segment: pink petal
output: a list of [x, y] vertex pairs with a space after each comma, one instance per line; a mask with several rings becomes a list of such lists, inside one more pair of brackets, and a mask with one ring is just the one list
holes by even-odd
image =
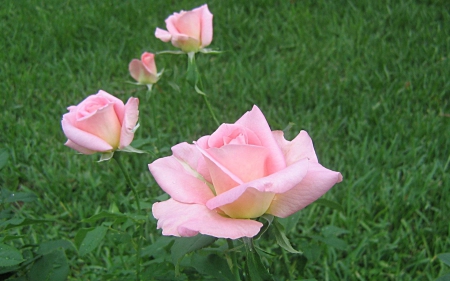
[[[114, 148], [118, 148], [120, 139], [121, 124], [115, 110], [115, 104], [111, 102], [107, 105], [101, 108], [97, 109], [95, 113], [90, 116], [78, 120], [72, 124], [79, 129], [86, 132], [96, 136], [107, 142], [109, 144]], [[82, 109], [81, 103], [77, 108]], [[75, 142], [79, 144], [78, 142], [71, 139]]]
[[[79, 129], [72, 125], [72, 123], [67, 119], [70, 117], [66, 116], [72, 113], [68, 113], [63, 115], [63, 119], [61, 123], [64, 133], [69, 140], [77, 145], [77, 147], [83, 147], [88, 150], [100, 152], [111, 151], [113, 148], [112, 146], [102, 139], [94, 135]], [[71, 145], [71, 143], [68, 144]]]
[[130, 74], [133, 78], [135, 80], [139, 82], [140, 81], [144, 71], [144, 67], [141, 61], [137, 59], [133, 59], [129, 64], [129, 70]]
[[162, 235], [182, 236], [186, 237], [190, 236], [194, 236], [199, 233], [215, 237], [222, 238], [236, 239], [244, 237], [252, 237], [256, 235], [262, 226], [262, 223], [253, 220], [245, 219], [233, 219], [224, 217], [200, 204], [186, 204], [178, 202], [172, 199], [163, 202], [155, 203], [152, 208], [153, 216], [158, 220], [157, 227], [163, 230]]
[[185, 11], [181, 11], [180, 13], [176, 13], [176, 12], [169, 16], [165, 21], [167, 30], [171, 35], [175, 35], [180, 34], [180, 32], [177, 28], [176, 24], [179, 18], [187, 12]]
[[95, 95], [101, 96], [107, 98], [110, 102], [114, 103], [114, 109], [119, 120], [119, 121], [121, 125], [123, 121], [124, 111], [125, 109], [123, 101], [108, 93], [102, 90], [101, 90]]
[[121, 149], [129, 145], [132, 141], [134, 137], [134, 131], [138, 120], [139, 114], [138, 105], [139, 107], [139, 99], [131, 97], [128, 101], [125, 106], [124, 115], [121, 131], [119, 148]]
[[309, 160], [305, 158], [282, 170], [269, 176], [246, 183], [229, 190], [209, 200], [206, 204], [207, 207], [212, 210], [233, 202], [237, 200], [247, 189], [252, 188], [261, 192], [284, 193], [298, 185], [304, 178], [308, 171]]
[[[275, 216], [284, 218], [304, 208], [319, 198], [329, 190], [333, 185], [342, 181], [342, 175], [338, 172], [328, 170], [318, 163], [311, 162], [307, 173], [301, 182], [287, 192], [275, 195], [275, 197], [267, 213]], [[294, 164], [288, 167], [296, 165]]]
[[172, 34], [172, 38], [171, 41], [173, 45], [174, 46], [182, 49], [182, 51], [187, 52], [197, 52], [200, 46], [200, 42], [196, 39], [183, 34]]
[[163, 41], [164, 42], [169, 42], [171, 40], [172, 36], [168, 31], [160, 29], [161, 28], [156, 28], [155, 33], [155, 37]]
[[208, 182], [211, 182], [211, 178], [208, 170], [203, 156], [200, 151], [196, 147], [196, 145], [190, 144], [183, 142], [172, 147], [173, 156], [177, 158], [180, 161], [186, 163], [190, 169], [194, 170], [199, 174], [201, 178]]
[[90, 150], [75, 143], [70, 140], [67, 140], [65, 144], [67, 146], [83, 154], [89, 155], [92, 154], [96, 153], [96, 151]]
[[314, 148], [312, 140], [306, 131], [302, 131], [291, 141], [285, 140], [283, 131], [272, 131], [273, 135], [275, 139], [282, 151], [286, 160], [286, 163], [288, 166], [304, 158], [308, 158], [312, 161], [317, 163], [318, 161]]
[[[188, 162], [183, 159], [176, 158], [175, 155], [158, 159], [149, 165], [149, 169], [159, 186], [174, 199], [183, 203], [196, 203], [203, 204], [214, 196], [208, 184], [210, 184], [204, 180], [202, 176], [191, 167]], [[178, 145], [189, 145], [185, 143]]]
[[198, 148], [209, 161], [206, 162], [217, 194], [220, 194], [240, 184], [264, 177], [266, 174], [266, 163], [268, 151], [265, 147], [248, 145], [226, 145], [219, 148], [210, 148], [206, 150]]
[[151, 74], [155, 76], [157, 75], [157, 70], [155, 60], [155, 55], [152, 53], [144, 52], [141, 56], [141, 60], [144, 66], [148, 73], [149, 74]]
[[200, 11], [196, 11], [192, 11], [186, 12], [180, 15], [176, 20], [171, 22], [181, 35], [182, 34], [186, 35], [198, 41], [200, 41], [201, 32]]
[[270, 151], [268, 163], [268, 174], [271, 174], [283, 169], [286, 165], [284, 157], [282, 152], [280, 148], [275, 140], [271, 130], [263, 114], [255, 104], [252, 109], [252, 110], [244, 114], [235, 124], [241, 125], [255, 132], [258, 137], [261, 141], [263, 146], [267, 147]]
[[198, 8], [199, 9], [201, 10], [201, 47], [203, 48], [211, 44], [213, 37], [213, 16], [209, 10], [207, 5], [206, 4]]
[[222, 124], [214, 133], [202, 142], [199, 142], [204, 149], [211, 147], [221, 147], [225, 144], [228, 144], [228, 142], [225, 142], [224, 137], [232, 139], [236, 138], [240, 135], [244, 137], [246, 141], [241, 144], [248, 144], [253, 145], [262, 146], [261, 140], [258, 137], [253, 131], [243, 126], [234, 124]]

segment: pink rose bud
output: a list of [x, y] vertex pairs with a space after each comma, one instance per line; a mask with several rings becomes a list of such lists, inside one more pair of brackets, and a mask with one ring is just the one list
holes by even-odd
[[285, 139], [282, 131], [271, 131], [266, 119], [258, 107], [254, 106], [252, 110], [246, 113], [235, 124], [223, 124], [211, 135], [201, 137], [195, 144], [181, 143], [171, 148], [174, 155], [153, 161], [149, 166], [150, 171], [161, 188], [171, 196], [169, 200], [155, 203], [152, 208], [153, 215], [158, 220], [157, 227], [162, 229], [163, 235], [182, 236], [193, 236], [199, 233], [221, 238], [237, 239], [243, 237], [254, 237], [264, 224], [252, 219], [268, 214], [284, 218], [304, 208], [319, 198], [335, 184], [342, 181], [342, 175], [319, 164], [311, 139], [305, 131], [301, 131], [298, 136], [291, 141]]
[[210, 12], [206, 4], [197, 8], [196, 8], [191, 11], [182, 11], [179, 13], [175, 13], [167, 18], [165, 21], [166, 23], [167, 31], [157, 28], [155, 32], [155, 36], [165, 42], [171, 41], [174, 46], [179, 48], [186, 53], [193, 52], [197, 52], [211, 43], [213, 36], [213, 16]]
[[131, 97], [125, 105], [121, 100], [111, 95], [104, 91], [100, 90], [96, 95], [92, 95], [88, 97], [76, 106], [72, 106], [68, 107], [69, 112], [63, 115], [61, 123], [64, 133], [68, 139], [65, 145], [78, 151], [84, 154], [92, 154], [98, 152], [108, 153], [120, 149], [128, 147], [134, 138], [134, 132], [137, 126], [139, 111], [138, 112], [139, 99]]
[[154, 84], [158, 81], [159, 77], [156, 66], [154, 58], [154, 54], [145, 52], [141, 56], [141, 60], [135, 59], [132, 60], [129, 65], [129, 71], [132, 77], [140, 84], [148, 85], [150, 84]]

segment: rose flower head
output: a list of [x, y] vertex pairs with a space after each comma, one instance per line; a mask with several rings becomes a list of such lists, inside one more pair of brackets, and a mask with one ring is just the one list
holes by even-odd
[[68, 107], [69, 112], [63, 115], [61, 123], [64, 134], [68, 139], [65, 145], [83, 154], [92, 154], [98, 152], [102, 153], [102, 160], [106, 160], [112, 157], [114, 150], [127, 150], [134, 137], [134, 133], [138, 126], [137, 124], [139, 112], [138, 109], [139, 99], [131, 97], [126, 104], [117, 98], [104, 91], [100, 90], [97, 94], [89, 96], [78, 105]]
[[246, 113], [235, 124], [222, 124], [212, 135], [204, 136], [193, 144], [181, 143], [171, 148], [174, 155], [159, 159], [149, 164], [149, 168], [159, 186], [172, 197], [166, 201], [154, 203], [152, 210], [154, 216], [158, 221], [157, 227], [162, 229], [163, 235], [184, 236], [194, 236], [199, 233], [216, 237], [235, 239], [243, 237], [253, 237], [258, 233], [263, 224], [254, 219], [266, 214], [284, 218], [302, 209], [319, 198], [335, 184], [342, 181], [342, 175], [319, 164], [311, 139], [306, 132], [302, 130], [291, 142], [285, 139], [282, 131], [271, 131], [266, 119], [258, 107], [254, 106], [252, 110]]
[[165, 20], [167, 31], [156, 27], [155, 36], [165, 42], [171, 41], [174, 46], [181, 49], [184, 52], [188, 53], [193, 52], [197, 52], [211, 44], [213, 36], [213, 17], [206, 4], [189, 11], [181, 11], [170, 16]]
[[139, 84], [146, 85], [151, 85], [157, 83], [161, 74], [157, 72], [157, 69], [155, 61], [155, 55], [151, 53], [145, 52], [141, 55], [141, 60], [133, 59], [129, 64], [129, 70], [130, 74]]

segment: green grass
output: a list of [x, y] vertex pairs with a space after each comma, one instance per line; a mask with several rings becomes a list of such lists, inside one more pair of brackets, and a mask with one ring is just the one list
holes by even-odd
[[[305, 277], [320, 280], [434, 280], [449, 270], [436, 257], [437, 253], [450, 252], [449, 200], [450, 196], [450, 8], [445, 0], [353, 1], [237, 1], [212, 0], [207, 3], [214, 16], [214, 39], [211, 47], [225, 51], [219, 55], [198, 55], [198, 61], [206, 92], [221, 122], [234, 122], [255, 103], [261, 108], [273, 129], [281, 129], [294, 122], [287, 135], [291, 139], [302, 129], [307, 130], [313, 139], [321, 164], [344, 174], [344, 180], [324, 197], [338, 202], [345, 208], [342, 213], [317, 204], [302, 210], [297, 228], [289, 236], [294, 246], [311, 245], [321, 252], [309, 259]], [[149, 99], [144, 89], [129, 85], [128, 62], [145, 51], [154, 52], [174, 48], [153, 37], [155, 27], [165, 28], [164, 19], [175, 11], [191, 9], [205, 3], [200, 1], [73, 1], [5, 0], [0, 7], [0, 83], [1, 89], [0, 148], [6, 148], [10, 154], [8, 165], [0, 171], [0, 185], [12, 191], [32, 191], [39, 197], [38, 201], [14, 206], [18, 216], [49, 219], [55, 222], [21, 229], [23, 245], [58, 239], [72, 240], [80, 227], [91, 226], [80, 221], [115, 203], [122, 212], [132, 212], [133, 197], [115, 163], [96, 163], [98, 156], [78, 155], [62, 144], [66, 141], [59, 123], [67, 107], [102, 89], [125, 100], [130, 96], [140, 97], [140, 126], [136, 138], [148, 140], [145, 147], [163, 156], [170, 154], [170, 147], [181, 141], [190, 142], [213, 132], [216, 127], [202, 99], [184, 81], [187, 58], [180, 56], [161, 55], [157, 57], [158, 68], [167, 70]], [[70, 280], [100, 280], [103, 273], [119, 266], [112, 244], [107, 241], [96, 251], [81, 258], [73, 251], [66, 251], [70, 264]], [[150, 156], [124, 155], [130, 173], [138, 182], [138, 192], [144, 202], [152, 203], [162, 192], [153, 181], [146, 165], [155, 159]], [[348, 245], [343, 250], [307, 237], [321, 234], [329, 224], [349, 231], [339, 236]], [[148, 208], [150, 221], [146, 226], [147, 246], [160, 235]], [[274, 262], [270, 268], [281, 281], [288, 277], [283, 266]], [[295, 276], [297, 261], [295, 256], [290, 256]], [[132, 261], [125, 261], [125, 268], [134, 269]]]

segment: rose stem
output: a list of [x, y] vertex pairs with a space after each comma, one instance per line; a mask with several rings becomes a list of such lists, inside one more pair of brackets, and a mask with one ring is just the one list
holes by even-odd
[[[137, 207], [138, 211], [137, 209], [138, 215], [141, 212], [140, 203], [138, 195], [131, 179], [128, 173], [122, 163], [119, 156], [119, 153], [114, 153], [113, 157], [116, 161], [126, 179], [127, 182], [135, 197]], [[141, 238], [143, 235], [143, 228], [139, 226], [135, 226], [135, 228], [136, 232], [138, 227], [140, 231], [140, 232], [137, 238], [136, 253], [136, 280], [139, 281], [140, 279], [140, 265], [141, 243]]]

